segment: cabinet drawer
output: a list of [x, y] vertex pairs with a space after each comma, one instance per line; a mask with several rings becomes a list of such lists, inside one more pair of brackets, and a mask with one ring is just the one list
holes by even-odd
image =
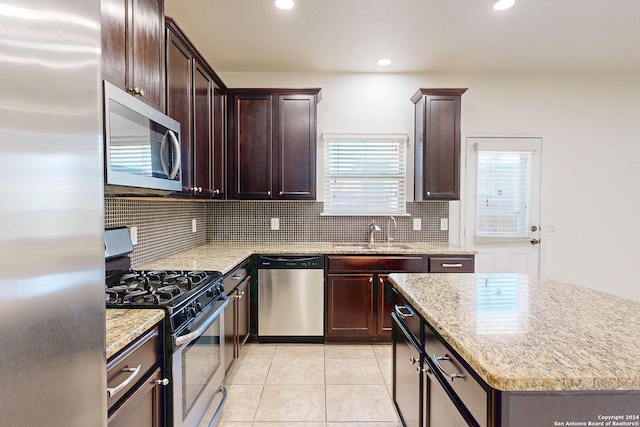
[[[425, 342], [424, 340], [425, 353], [437, 376], [452, 389], [481, 427], [487, 427], [487, 414], [488, 394], [480, 384], [468, 371], [459, 359], [452, 351], [447, 348], [438, 335], [425, 322], [424, 327]], [[462, 377], [456, 377], [452, 379], [450, 375], [461, 375]]]
[[[107, 387], [112, 390], [112, 395], [107, 397], [108, 408], [110, 408], [133, 388], [159, 360], [160, 354], [159, 336], [158, 327], [156, 326], [132, 344], [125, 348], [123, 352], [113, 357], [107, 364]], [[126, 383], [126, 385], [118, 388], [122, 383]]]
[[432, 273], [442, 273], [455, 272], [470, 273], [474, 272], [474, 256], [433, 256], [428, 258], [429, 267], [428, 271]]
[[424, 258], [421, 256], [386, 256], [382, 257], [374, 256], [327, 256], [328, 272], [367, 272], [371, 271], [390, 272], [421, 272], [425, 271], [424, 264]]
[[394, 297], [394, 309], [395, 315], [413, 336], [418, 343], [422, 343], [422, 335], [420, 330], [422, 322], [421, 318], [416, 311], [396, 289], [393, 289]]

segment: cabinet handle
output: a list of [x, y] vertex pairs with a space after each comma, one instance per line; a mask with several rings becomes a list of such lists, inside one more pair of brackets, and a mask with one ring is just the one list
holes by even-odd
[[124, 368], [121, 372], [132, 372], [132, 374], [128, 377], [121, 383], [117, 386], [112, 388], [107, 388], [107, 394], [109, 398], [114, 396], [133, 381], [140, 372], [141, 368], [141, 365], [138, 365], [137, 368]]
[[410, 361], [412, 365], [416, 363], [418, 361], [415, 357], [411, 356], [409, 359], [409, 361]]
[[436, 354], [432, 355], [432, 359], [437, 369], [445, 376], [452, 381], [452, 383], [455, 378], [465, 378], [465, 375], [463, 373], [459, 373], [451, 374], [446, 371], [439, 362], [441, 360], [449, 360], [451, 359], [447, 356], [437, 356]]
[[[413, 317], [415, 313], [408, 307], [403, 305], [402, 306], [396, 305], [395, 306], [395, 312], [401, 319], [405, 319], [409, 317]], [[403, 308], [407, 312], [405, 313], [402, 312]]]
[[137, 87], [128, 88], [127, 90], [133, 94], [136, 95], [144, 96], [144, 90], [143, 90], [136, 86]]
[[165, 378], [161, 380], [155, 380], [154, 383], [160, 385], [165, 386], [169, 384], [169, 379], [167, 378]]
[[462, 268], [463, 266], [463, 264], [461, 263], [443, 263], [440, 265], [444, 268]]

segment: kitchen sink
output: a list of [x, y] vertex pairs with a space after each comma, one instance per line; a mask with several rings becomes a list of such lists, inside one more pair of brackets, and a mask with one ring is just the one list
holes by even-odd
[[389, 243], [391, 244], [383, 243], [361, 243], [355, 242], [353, 243], [333, 243], [333, 247], [337, 249], [350, 250], [375, 250], [398, 249], [413, 249], [412, 247], [405, 244], [399, 243]]

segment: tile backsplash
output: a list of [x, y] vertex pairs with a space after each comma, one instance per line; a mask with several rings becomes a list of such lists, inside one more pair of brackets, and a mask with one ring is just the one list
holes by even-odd
[[[369, 226], [373, 218], [382, 231], [375, 233], [375, 241], [382, 242], [386, 240], [388, 216], [359, 216], [355, 217], [339, 216], [321, 216], [323, 203], [311, 201], [280, 202], [260, 201], [187, 201], [178, 199], [105, 196], [105, 226], [109, 228], [125, 226], [138, 228], [138, 244], [133, 247], [132, 262], [134, 266], [209, 242], [311, 242], [315, 241], [332, 242], [362, 242], [368, 239]], [[440, 231], [440, 219], [449, 217], [449, 202], [409, 202], [406, 207], [410, 216], [396, 216], [397, 228], [391, 222], [391, 234], [396, 242], [423, 242], [448, 243], [448, 231]], [[422, 228], [419, 232], [413, 229], [413, 218], [421, 218]], [[280, 230], [271, 230], [271, 218], [278, 218]], [[192, 222], [196, 219], [196, 232], [192, 232]]]

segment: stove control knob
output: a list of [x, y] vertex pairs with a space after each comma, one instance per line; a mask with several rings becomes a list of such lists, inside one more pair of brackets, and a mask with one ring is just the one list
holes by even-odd
[[195, 302], [194, 306], [198, 313], [199, 312], [202, 310], [202, 304], [199, 302]]
[[195, 306], [190, 306], [188, 309], [190, 318], [191, 317], [195, 317], [198, 311]]

